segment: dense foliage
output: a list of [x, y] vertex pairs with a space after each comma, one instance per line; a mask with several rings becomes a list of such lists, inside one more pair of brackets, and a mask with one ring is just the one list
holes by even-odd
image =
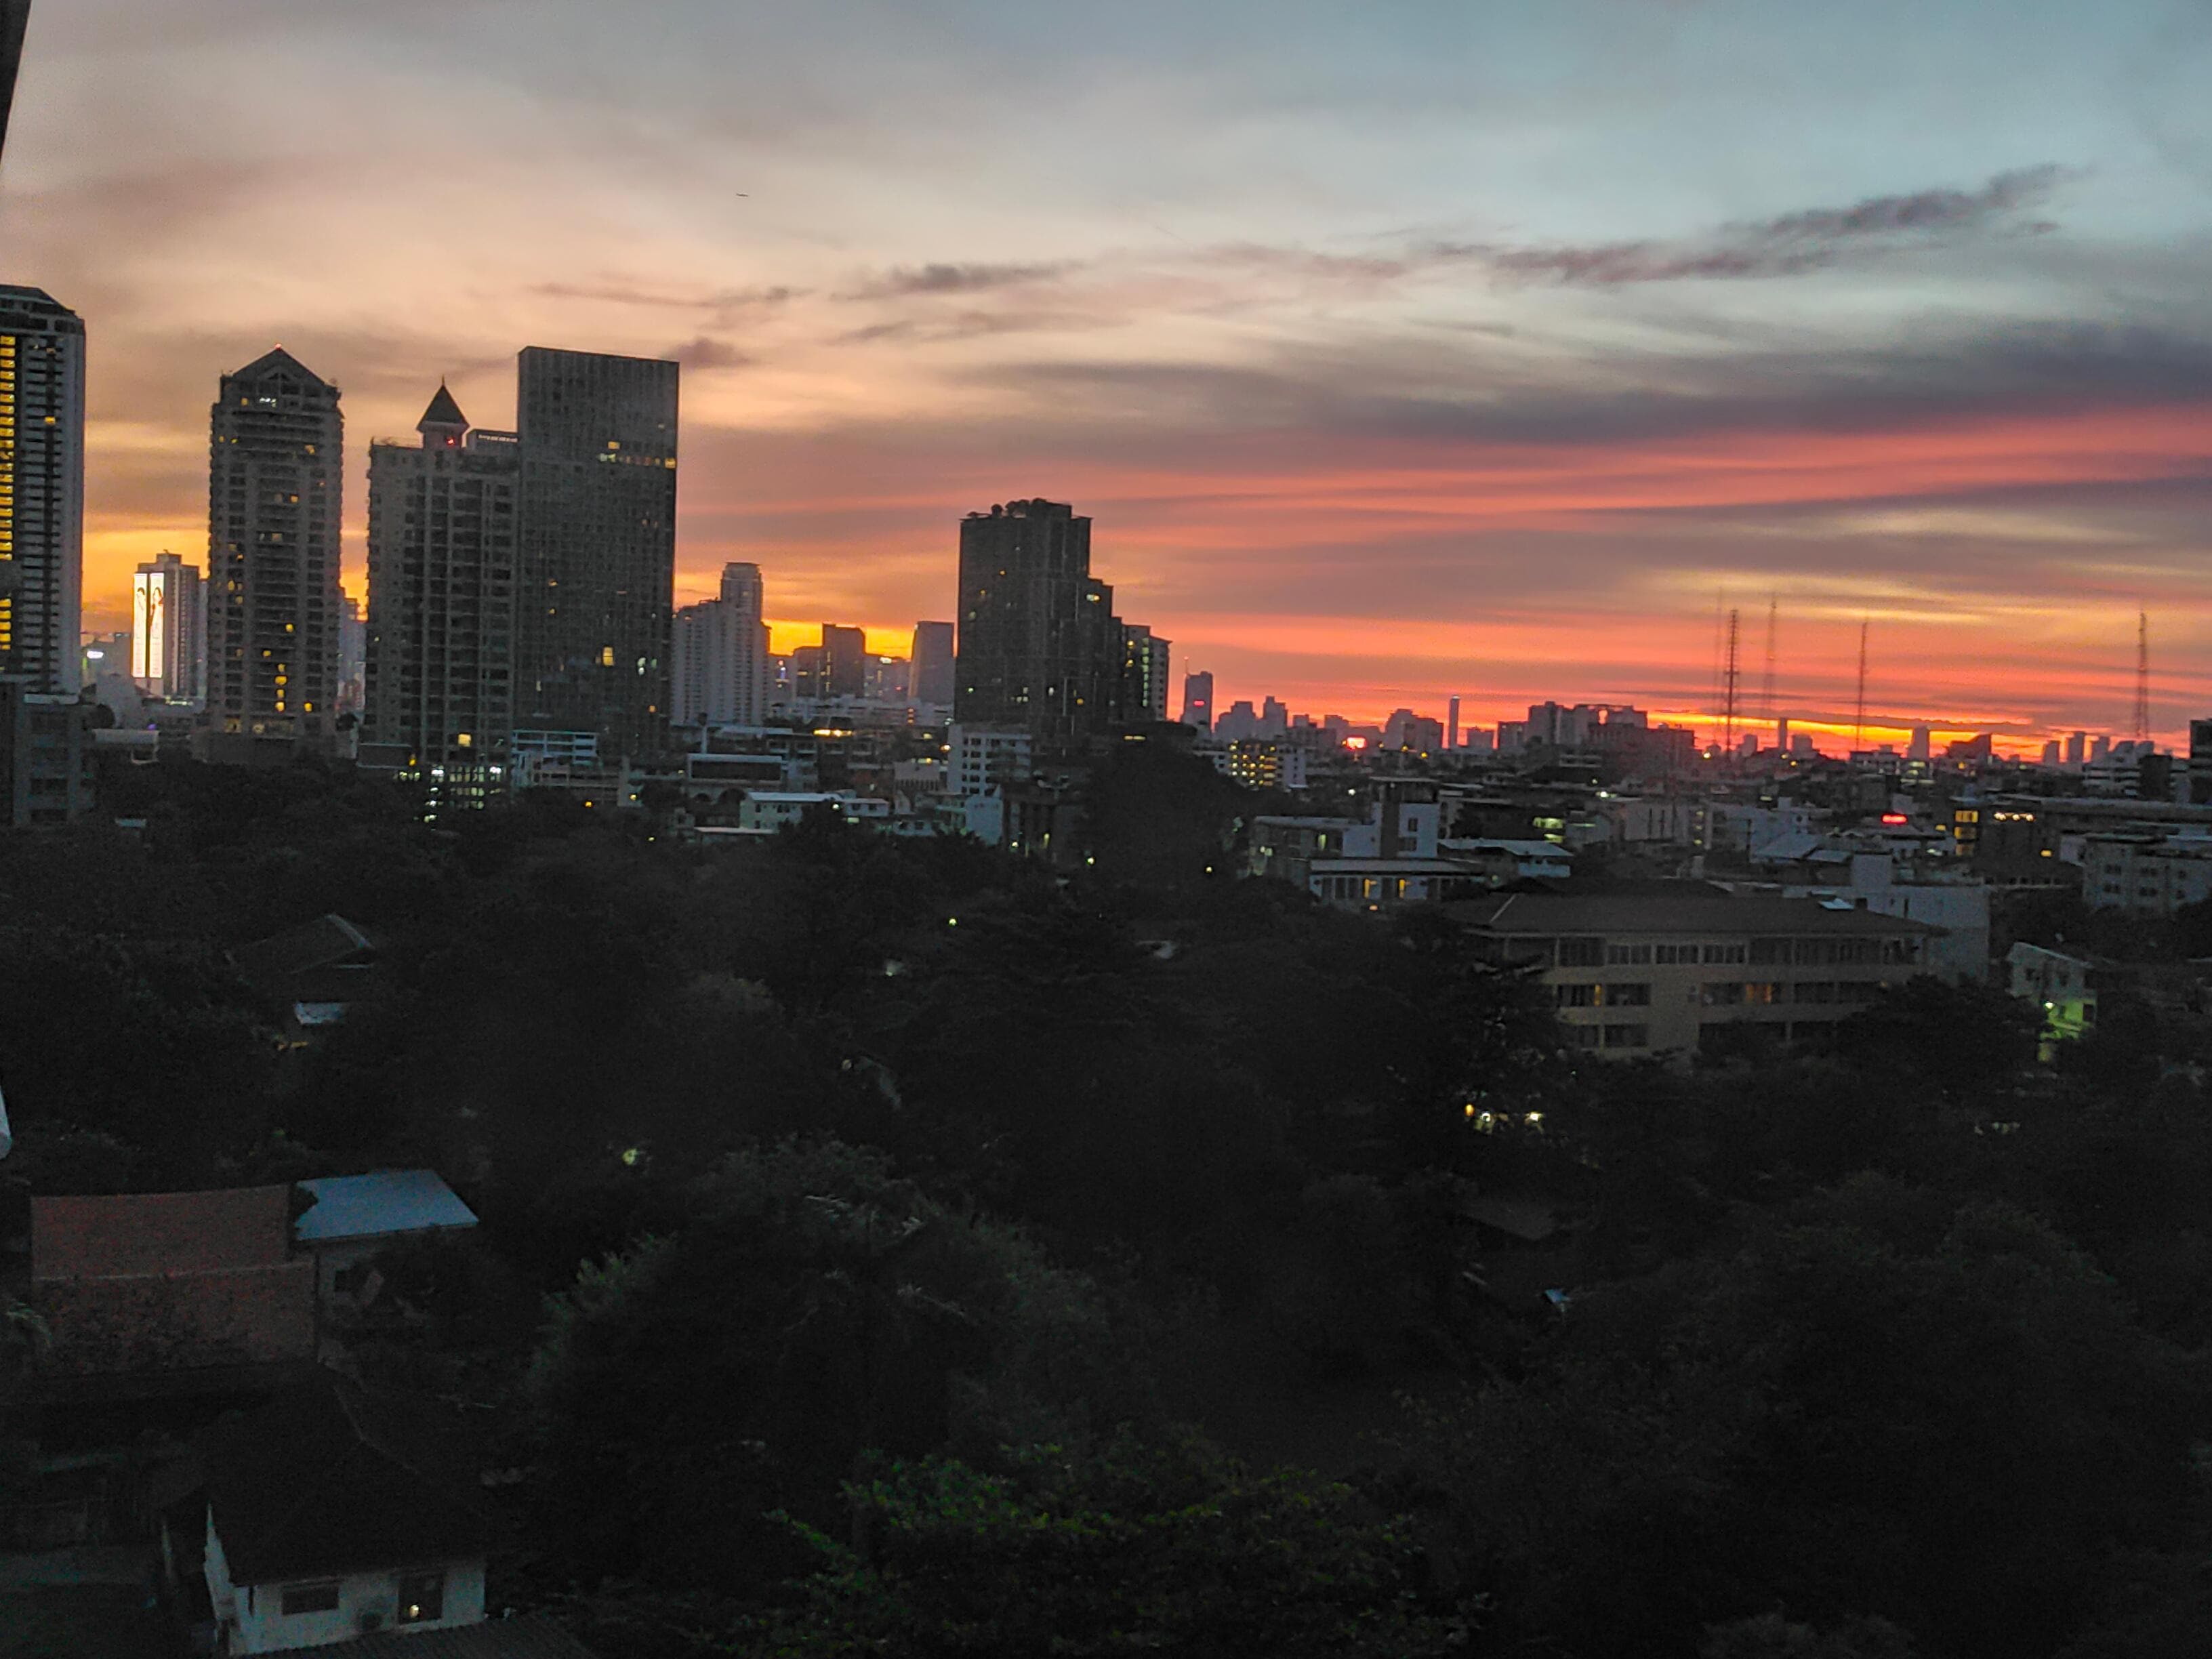
[[[1228, 854], [1250, 801], [1188, 757], [1144, 746], [1093, 779], [1094, 848], [1065, 879], [967, 842], [908, 842], [811, 820], [763, 847], [684, 848], [655, 823], [528, 800], [434, 833], [349, 778], [158, 768], [133, 781], [147, 833], [12, 841], [0, 857], [0, 1073], [21, 1146], [7, 1170], [46, 1191], [191, 1187], [427, 1162], [485, 1218], [471, 1241], [394, 1254], [385, 1304], [340, 1335], [363, 1370], [483, 1408], [484, 1454], [514, 1528], [494, 1599], [562, 1611], [611, 1659], [737, 1655], [1501, 1654], [1775, 1659], [2100, 1659], [2212, 1649], [2203, 1449], [2212, 1428], [2212, 1117], [2195, 1066], [2203, 1033], [2169, 1009], [2039, 1066], [2033, 1016], [1995, 991], [1915, 982], [1856, 1018], [1832, 1056], [1604, 1067], [1569, 1054], [1530, 984], [1474, 965], [1443, 917], [1334, 915], [1279, 884], [1231, 880]], [[379, 963], [342, 1027], [295, 1048], [280, 996], [238, 971], [230, 951], [330, 911], [374, 937]]]

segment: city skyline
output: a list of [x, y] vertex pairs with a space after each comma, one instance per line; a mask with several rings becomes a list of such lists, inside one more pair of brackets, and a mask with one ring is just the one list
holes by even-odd
[[[361, 440], [409, 430], [425, 382], [446, 374], [465, 407], [508, 405], [515, 337], [684, 362], [687, 450], [675, 602], [696, 603], [732, 558], [775, 572], [779, 618], [846, 617], [885, 640], [950, 607], [946, 522], [975, 501], [1035, 495], [1082, 502], [1132, 605], [1224, 688], [1369, 720], [1461, 693], [1475, 725], [1549, 696], [1711, 714], [1712, 602], [1781, 604], [1780, 700], [1802, 728], [1850, 724], [1858, 621], [1874, 619], [1869, 726], [1994, 730], [2029, 748], [2053, 732], [2130, 728], [2135, 614], [2152, 614], [2154, 727], [2170, 742], [2212, 693], [2203, 532], [2212, 464], [2212, 347], [2197, 268], [2207, 241], [2204, 22], [2178, 5], [2049, 12], [1996, 45], [1966, 12], [1898, 9], [1886, 23], [1802, 17], [1745, 28], [1741, 8], [1579, 6], [1514, 21], [1412, 5], [1352, 34], [1320, 11], [1266, 31], [1240, 6], [1090, 21], [1079, 48], [1060, 40], [1060, 9], [966, 5], [919, 40], [875, 15], [856, 62], [848, 5], [805, 17], [682, 5], [611, 41], [582, 7], [539, 6], [526, 40], [501, 5], [366, 5], [313, 20], [235, 0], [187, 28], [103, 3], [34, 16], [0, 203], [9, 275], [63, 298], [91, 329], [87, 625], [123, 626], [131, 570], [164, 548], [197, 552], [196, 410], [213, 374], [282, 342], [341, 386]], [[319, 124], [200, 100], [245, 75], [327, 87]], [[361, 589], [365, 441], [347, 463], [346, 581]], [[1044, 46], [1067, 47], [1064, 88], [1012, 73]], [[1001, 144], [1043, 101], [1059, 118], [1049, 143]], [[830, 33], [847, 43], [833, 78], [812, 58]], [[437, 183], [393, 162], [435, 146]], [[969, 90], [988, 76], [1007, 92], [986, 110]], [[293, 254], [256, 258], [281, 223]]]

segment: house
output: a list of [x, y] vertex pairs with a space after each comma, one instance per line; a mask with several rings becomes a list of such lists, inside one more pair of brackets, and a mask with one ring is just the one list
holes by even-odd
[[31, 1201], [33, 1300], [52, 1331], [52, 1348], [40, 1366], [43, 1389], [79, 1397], [88, 1391], [114, 1395], [207, 1391], [273, 1383], [289, 1368], [312, 1360], [315, 1334], [314, 1263], [291, 1253], [289, 1186], [277, 1185], [202, 1193], [33, 1198]]
[[310, 1205], [293, 1222], [293, 1237], [316, 1262], [317, 1295], [326, 1304], [336, 1296], [353, 1293], [362, 1265], [376, 1253], [402, 1240], [473, 1228], [478, 1218], [433, 1170], [380, 1170], [359, 1176], [313, 1179], [297, 1183]]
[[288, 932], [239, 948], [232, 954], [238, 969], [256, 990], [286, 1008], [288, 1030], [296, 1043], [343, 1021], [348, 1006], [366, 992], [376, 965], [376, 948], [362, 929], [339, 915], [329, 914]]
[[[472, 1480], [467, 1449], [421, 1401], [365, 1388], [328, 1370], [314, 1369], [253, 1413], [226, 1417], [200, 1438], [193, 1489], [164, 1510], [161, 1544], [165, 1568], [181, 1588], [198, 1577], [219, 1652], [235, 1656], [318, 1650], [389, 1631], [406, 1636], [466, 1629], [483, 1621], [485, 1569], [494, 1530]], [[439, 1650], [410, 1644], [394, 1650], [419, 1656]]]
[[288, 1659], [288, 1656], [313, 1656], [313, 1659], [594, 1659], [591, 1652], [556, 1625], [544, 1620], [520, 1618], [492, 1620], [447, 1629], [386, 1632], [316, 1647], [279, 1650], [271, 1659]]
[[2021, 941], [2014, 943], [2007, 957], [2011, 995], [2035, 1003], [2043, 1014], [2041, 1058], [2052, 1058], [2052, 1044], [2091, 1035], [2097, 1028], [2100, 991], [2131, 987], [2136, 973], [2082, 952], [2070, 952]]

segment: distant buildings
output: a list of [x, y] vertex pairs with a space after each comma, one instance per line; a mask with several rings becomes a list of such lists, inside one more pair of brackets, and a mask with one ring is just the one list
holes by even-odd
[[399, 749], [401, 769], [434, 785], [441, 804], [478, 804], [492, 788], [503, 788], [514, 713], [516, 584], [520, 469], [514, 434], [473, 429], [442, 382], [417, 424], [418, 446], [379, 441], [370, 448], [368, 515], [369, 609], [364, 680], [363, 742]]
[[38, 289], [0, 285], [0, 672], [34, 694], [74, 696], [78, 687], [84, 461], [85, 330], [77, 315]]
[[941, 724], [950, 720], [955, 699], [956, 676], [955, 629], [951, 622], [922, 621], [915, 625], [911, 647], [908, 695], [919, 723]]
[[1118, 717], [1126, 652], [1122, 625], [1114, 615], [1112, 589], [1091, 575], [1091, 520], [1066, 505], [1040, 499], [1014, 501], [968, 515], [961, 523], [959, 566], [960, 618], [957, 641], [955, 719], [964, 726], [1027, 729], [1040, 751], [1067, 753], [1108, 729]]
[[678, 366], [676, 362], [530, 347], [519, 355], [518, 435], [520, 447], [514, 720], [520, 729], [597, 733], [604, 746], [629, 755], [651, 752], [664, 737], [670, 710], [670, 632], [673, 586], [678, 422]]
[[222, 380], [210, 413], [210, 555], [207, 575], [207, 711], [211, 756], [238, 758], [271, 741], [326, 744], [335, 722], [341, 594], [338, 584], [343, 428], [338, 388], [318, 377], [280, 346]]
[[822, 628], [822, 693], [823, 699], [855, 698], [865, 696], [866, 668], [866, 631], [860, 627], [824, 623]]
[[1181, 722], [1202, 732], [1211, 732], [1213, 724], [1214, 677], [1209, 671], [1185, 674]]
[[186, 701], [199, 699], [204, 693], [204, 592], [201, 570], [173, 553], [162, 552], [152, 562], [140, 565], [134, 574], [130, 673], [141, 692], [150, 699]]
[[730, 562], [723, 568], [719, 597], [676, 612], [672, 650], [673, 720], [679, 726], [726, 725], [759, 726], [767, 720], [771, 696], [769, 629], [764, 617], [764, 588], [759, 566], [748, 562]]
[[1170, 668], [1170, 641], [1155, 635], [1148, 626], [1133, 623], [1123, 626], [1124, 650], [1122, 703], [1126, 719], [1164, 722], [1167, 718]]

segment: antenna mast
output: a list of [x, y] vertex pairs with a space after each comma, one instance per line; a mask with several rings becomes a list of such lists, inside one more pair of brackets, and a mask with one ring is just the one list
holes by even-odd
[[1763, 717], [1769, 725], [1775, 725], [1779, 717], [1777, 703], [1776, 668], [1778, 612], [1778, 599], [1771, 594], [1765, 639], [1763, 690]]
[[1867, 678], [1869, 620], [1863, 619], [1858, 647], [1856, 694], [1853, 748], [1855, 752], [1863, 749], [1863, 738]]
[[1726, 619], [1723, 745], [1725, 751], [1733, 751], [1739, 708], [1740, 665], [1739, 660], [1739, 611], [1730, 608]]
[[2133, 714], [2133, 736], [2139, 744], [2149, 738], [2149, 662], [2147, 613], [2138, 611], [2138, 641]]

